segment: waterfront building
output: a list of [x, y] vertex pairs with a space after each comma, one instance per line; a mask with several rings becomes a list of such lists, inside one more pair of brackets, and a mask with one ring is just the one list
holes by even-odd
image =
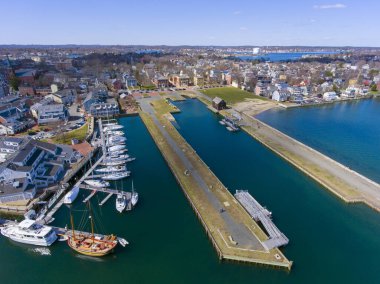
[[323, 95], [323, 99], [327, 101], [330, 101], [338, 99], [338, 97], [336, 93], [337, 92], [325, 92]]
[[5, 202], [21, 200], [33, 198], [38, 188], [45, 188], [57, 184], [63, 177], [68, 165], [75, 163], [82, 157], [77, 151], [73, 150], [70, 146], [64, 145], [57, 145], [32, 139], [28, 137], [19, 138], [9, 137], [5, 137], [0, 140], [0, 154], [3, 162], [0, 166], [0, 203]]
[[178, 88], [185, 87], [189, 86], [190, 82], [190, 79], [188, 75], [182, 73], [182, 70], [181, 73], [178, 75], [171, 75], [169, 80], [171, 84]]
[[120, 110], [118, 104], [116, 100], [112, 98], [113, 99], [109, 99], [105, 102], [99, 102], [91, 104], [90, 108], [89, 109], [89, 113], [94, 117], [107, 117], [116, 115], [120, 113]]
[[215, 97], [212, 101], [212, 106], [217, 110], [222, 110], [227, 108], [226, 102], [222, 99], [218, 97]]
[[135, 87], [139, 84], [138, 83], [135, 77], [134, 76], [127, 73], [125, 73], [122, 75], [123, 81], [125, 84], [126, 88], [131, 87]]
[[34, 117], [37, 121], [38, 124], [45, 124], [54, 123], [67, 120], [69, 115], [67, 110], [63, 104], [49, 104], [45, 103], [46, 101], [45, 99], [44, 102], [37, 103], [32, 106], [31, 108], [31, 112]]
[[65, 89], [63, 90], [54, 92], [54, 93], [49, 95], [48, 97], [52, 98], [53, 101], [60, 104], [69, 105], [73, 104], [77, 96], [77, 92], [73, 89]]
[[153, 80], [153, 82], [157, 88], [166, 88], [170, 86], [168, 78], [164, 76], [160, 75], [156, 75]]
[[275, 90], [272, 94], [272, 100], [274, 100], [280, 102], [284, 102], [288, 100], [290, 96], [289, 92], [288, 91], [279, 89], [280, 90]]

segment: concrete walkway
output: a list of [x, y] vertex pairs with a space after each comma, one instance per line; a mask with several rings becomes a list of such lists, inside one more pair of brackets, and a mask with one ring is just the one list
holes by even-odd
[[[143, 111], [151, 116], [155, 124], [165, 138], [167, 142], [180, 159], [184, 165], [196, 182], [201, 190], [204, 192], [207, 197], [208, 201], [213, 207], [215, 211], [219, 212], [224, 206], [210, 190], [208, 186], [198, 172], [193, 166], [182, 150], [169, 134], [159, 121], [152, 106], [150, 105], [151, 99], [139, 99], [140, 106]], [[238, 247], [246, 249], [265, 250], [260, 241], [249, 231], [247, 227], [231, 216], [228, 211], [225, 211], [220, 214], [225, 223], [228, 230], [234, 240], [238, 243]]]

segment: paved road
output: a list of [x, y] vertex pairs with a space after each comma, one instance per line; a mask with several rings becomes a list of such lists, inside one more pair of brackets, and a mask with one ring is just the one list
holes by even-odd
[[[160, 123], [150, 103], [151, 99], [141, 99], [139, 101], [141, 109], [152, 117], [154, 122], [170, 146], [173, 150], [180, 158], [184, 165], [190, 172], [192, 176], [197, 183], [200, 189], [202, 189], [208, 199], [209, 203], [213, 206], [215, 211], [219, 212], [221, 208], [225, 208], [222, 204], [214, 194], [210, 190], [208, 186], [198, 172], [193, 166], [190, 161], [186, 156], [178, 145], [171, 137], [164, 127]], [[220, 213], [227, 227], [229, 232], [235, 241], [238, 242], [238, 246], [244, 248], [249, 249], [264, 250], [263, 246], [257, 238], [249, 231], [245, 225], [236, 220], [230, 215], [228, 211], [224, 211], [223, 213]]]

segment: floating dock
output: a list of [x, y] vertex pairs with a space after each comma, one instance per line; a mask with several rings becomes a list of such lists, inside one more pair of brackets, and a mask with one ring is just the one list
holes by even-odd
[[280, 247], [288, 244], [289, 242], [288, 238], [279, 230], [273, 222], [271, 218], [271, 213], [267, 209], [263, 207], [252, 197], [248, 191], [237, 190], [234, 196], [256, 222], [261, 222], [266, 231], [269, 235], [269, 240], [262, 242], [264, 247], [269, 250], [276, 247]]

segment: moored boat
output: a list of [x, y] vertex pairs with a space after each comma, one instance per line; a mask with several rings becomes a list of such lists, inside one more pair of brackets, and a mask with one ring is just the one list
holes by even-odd
[[129, 177], [131, 172], [129, 171], [125, 171], [123, 172], [117, 172], [106, 175], [101, 178], [104, 180], [118, 180]]
[[107, 166], [109, 167], [105, 167], [94, 170], [99, 173], [103, 173], [118, 172], [126, 171], [126, 167], [124, 166]]
[[75, 232], [74, 227], [74, 223], [72, 215], [71, 216], [72, 234], [68, 236], [67, 242], [70, 248], [81, 254], [89, 256], [98, 257], [104, 256], [112, 252], [116, 246], [118, 242], [117, 237], [113, 235], [103, 236], [95, 236], [94, 232], [94, 228], [93, 217], [91, 211], [90, 203], [88, 203], [90, 215], [89, 217], [91, 226], [91, 234], [79, 234]]
[[51, 227], [44, 225], [39, 224], [32, 220], [27, 219], [18, 223], [14, 223], [6, 225], [5, 227], [1, 228], [1, 234], [5, 236], [14, 241], [22, 243], [40, 246], [49, 246], [57, 240], [57, 236], [55, 232]]
[[116, 210], [121, 213], [124, 211], [127, 205], [127, 199], [125, 195], [120, 193], [117, 195], [116, 202]]
[[64, 196], [64, 200], [63, 203], [66, 204], [72, 204], [74, 202], [78, 195], [79, 191], [79, 187], [75, 186]]
[[85, 180], [84, 182], [89, 185], [95, 187], [109, 187], [110, 185], [110, 183], [102, 180], [92, 179], [88, 179], [90, 180]]

